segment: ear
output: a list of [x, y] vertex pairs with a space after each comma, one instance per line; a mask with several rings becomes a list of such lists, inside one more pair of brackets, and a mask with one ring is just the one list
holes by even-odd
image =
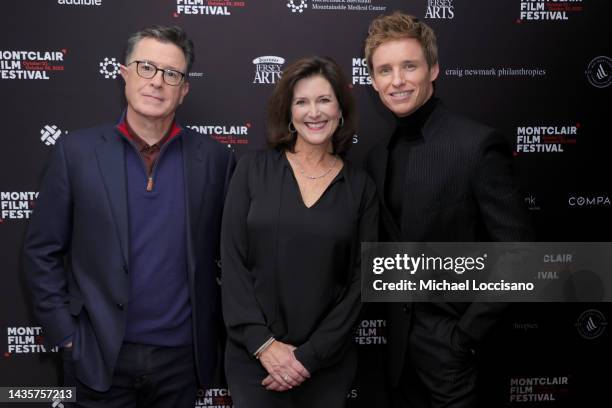
[[126, 81], [127, 81], [128, 72], [128, 68], [124, 65], [123, 64], [119, 64], [120, 69], [120, 73], [125, 82]]
[[374, 75], [370, 74], [370, 77], [372, 81], [372, 86], [375, 90], [376, 91], [377, 91], [378, 93], [379, 89], [376, 83]]
[[430, 75], [430, 81], [432, 82], [436, 80], [439, 74], [439, 66], [437, 63], [431, 67], [429, 75]]
[[186, 81], [185, 80], [181, 86], [180, 95], [179, 104], [182, 104], [183, 100], [188, 93], [190, 89], [190, 83]]

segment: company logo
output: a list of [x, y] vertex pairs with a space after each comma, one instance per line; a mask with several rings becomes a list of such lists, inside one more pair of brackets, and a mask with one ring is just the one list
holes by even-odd
[[372, 85], [372, 80], [369, 74], [369, 72], [365, 58], [352, 58], [352, 85]]
[[380, 319], [375, 320], [362, 320], [357, 329], [355, 335], [355, 342], [359, 345], [383, 345], [387, 344], [386, 333], [386, 320]]
[[7, 349], [5, 353], [5, 357], [10, 357], [11, 354], [28, 354], [58, 352], [58, 347], [47, 347], [44, 343], [43, 327], [7, 327]]
[[610, 85], [612, 81], [612, 59], [606, 56], [598, 56], [589, 63], [585, 73], [589, 82], [592, 85], [598, 88], [604, 88]]
[[539, 326], [537, 322], [514, 322], [511, 327], [515, 330], [519, 330], [527, 332], [527, 331], [532, 330], [536, 330], [540, 327]]
[[55, 125], [45, 125], [40, 131], [41, 136], [41, 140], [45, 145], [50, 146], [55, 144], [58, 138], [62, 135], [62, 131]]
[[567, 0], [563, 1], [557, 0], [520, 0], [520, 18], [516, 21], [520, 23], [523, 21], [535, 21], [568, 20], [571, 13], [583, 11], [582, 0]]
[[38, 196], [38, 192], [0, 192], [0, 223], [7, 219], [29, 219], [35, 205], [35, 201]]
[[382, 12], [386, 11], [387, 7], [386, 5], [380, 5], [372, 4], [382, 1], [380, 0], [310, 0], [310, 7], [307, 0], [288, 0], [286, 4], [287, 8], [293, 13], [302, 13], [306, 8], [315, 11], [336, 11], [359, 12]]
[[536, 196], [531, 195], [529, 196], [524, 197], [524, 201], [528, 209], [532, 211], [541, 210], [541, 207], [537, 204], [536, 200]]
[[527, 67], [515, 68], [505, 67], [467, 68], [458, 67], [454, 68], [449, 68], [444, 71], [445, 76], [453, 76], [459, 78], [485, 77], [496, 78], [504, 78], [527, 77], [534, 78], [546, 76], [546, 69], [537, 67]]
[[182, 15], [202, 15], [225, 16], [230, 16], [232, 8], [242, 8], [246, 6], [246, 1], [211, 0], [176, 0], [176, 8], [175, 17]]
[[18, 51], [12, 50], [0, 51], [0, 78], [12, 80], [14, 79], [35, 80], [49, 80], [52, 73], [65, 70], [63, 63], [67, 50], [64, 49], [60, 51]]
[[583, 312], [578, 318], [576, 324], [575, 324], [579, 334], [584, 338], [590, 340], [600, 337], [606, 328], [608, 323], [603, 313], [595, 309], [590, 309]]
[[253, 82], [255, 84], [275, 84], [282, 74], [281, 68], [285, 61], [284, 58], [276, 56], [263, 56], [256, 58], [252, 61], [256, 68], [255, 71], [255, 76]]
[[197, 398], [195, 405], [196, 408], [231, 408], [233, 403], [229, 389], [221, 388], [211, 388], [206, 390], [198, 390]]
[[556, 376], [552, 377], [546, 376], [536, 376], [532, 377], [516, 377], [510, 378], [509, 395], [509, 403], [537, 402], [551, 402], [563, 399], [563, 396], [568, 394], [569, 376]]
[[580, 124], [575, 125], [557, 126], [553, 125], [541, 126], [518, 126], [516, 132], [516, 153], [561, 153], [565, 151], [565, 147], [569, 145], [575, 145], [577, 142], [577, 136]]
[[61, 5], [65, 5], [84, 6], [101, 6], [102, 4], [102, 0], [58, 0], [57, 4]]
[[302, 13], [305, 8], [307, 8], [307, 5], [306, 0], [299, 0], [299, 5], [297, 0], [289, 0], [287, 4], [287, 5], [291, 10], [291, 11], [295, 13], [295, 12]]
[[570, 208], [580, 208], [578, 207], [587, 208], [611, 208], [612, 204], [608, 195], [602, 195], [575, 196], [573, 195], [568, 198], [568, 204]]
[[453, 19], [455, 14], [454, 13], [453, 0], [428, 0], [427, 11], [426, 9], [425, 19]]
[[197, 132], [211, 137], [220, 143], [225, 144], [230, 148], [236, 145], [245, 145], [249, 143], [248, 134], [249, 130], [252, 126], [250, 122], [243, 125], [188, 125], [187, 127]]
[[120, 65], [115, 58], [111, 58], [105, 57], [104, 60], [99, 63], [100, 68], [99, 73], [107, 79], [116, 79], [116, 78], [120, 72]]

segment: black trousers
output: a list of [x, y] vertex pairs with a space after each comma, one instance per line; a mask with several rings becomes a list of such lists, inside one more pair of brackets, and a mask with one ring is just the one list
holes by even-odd
[[340, 408], [345, 406], [347, 402], [347, 397], [355, 375], [357, 366], [357, 356], [355, 348], [351, 347], [337, 364], [319, 370], [297, 387], [283, 392], [268, 391], [260, 383], [268, 374], [259, 361], [255, 359], [244, 349], [228, 340], [225, 355], [225, 367], [226, 375], [235, 408], [316, 408], [320, 407], [331, 408]]
[[453, 341], [453, 334], [456, 324], [456, 320], [450, 317], [436, 316], [417, 312], [412, 314], [411, 328], [408, 340], [406, 358], [403, 371], [397, 386], [391, 389], [391, 398], [393, 407], [398, 408], [477, 408], [477, 367], [474, 350], [468, 349], [460, 349]]
[[66, 349], [62, 351], [64, 377], [64, 385], [76, 387], [76, 403], [63, 404], [67, 406], [89, 408], [134, 408], [138, 407], [157, 408], [194, 408], [197, 390], [197, 384], [193, 350], [192, 346], [180, 347], [166, 347], [124, 343], [121, 348], [114, 372], [111, 388], [103, 393], [92, 389], [83, 384], [75, 378], [71, 349]]

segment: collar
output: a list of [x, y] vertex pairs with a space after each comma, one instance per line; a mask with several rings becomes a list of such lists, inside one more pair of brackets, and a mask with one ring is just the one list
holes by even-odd
[[424, 104], [411, 114], [405, 117], [399, 117], [395, 116], [396, 126], [392, 136], [387, 146], [392, 146], [400, 139], [411, 140], [419, 138], [422, 136], [422, 130], [434, 110], [439, 103], [439, 99], [432, 95]]
[[150, 145], [134, 132], [127, 122], [127, 116], [126, 114], [127, 110], [124, 110], [116, 126], [116, 128], [122, 136], [136, 147], [138, 151], [142, 151], [153, 146], [157, 145], [160, 147], [176, 137], [183, 131], [183, 128], [174, 120], [168, 131], [161, 140], [153, 145]]

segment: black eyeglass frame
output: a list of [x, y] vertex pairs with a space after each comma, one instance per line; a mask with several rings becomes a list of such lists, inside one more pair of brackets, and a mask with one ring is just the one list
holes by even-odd
[[[163, 69], [159, 68], [154, 64], [148, 61], [140, 60], [135, 60], [127, 64], [127, 66], [131, 65], [136, 63], [136, 73], [141, 77], [145, 79], [150, 79], [154, 78], [158, 71], [162, 71], [162, 78], [165, 83], [170, 86], [178, 86], [182, 84], [186, 76], [186, 74], [174, 69], [167, 69], [169, 68]], [[147, 77], [140, 72], [139, 68], [141, 64], [145, 64], [155, 69], [153, 75]], [[180, 80], [176, 84], [168, 82], [166, 75], [167, 73], [174, 74], [180, 74]]]

